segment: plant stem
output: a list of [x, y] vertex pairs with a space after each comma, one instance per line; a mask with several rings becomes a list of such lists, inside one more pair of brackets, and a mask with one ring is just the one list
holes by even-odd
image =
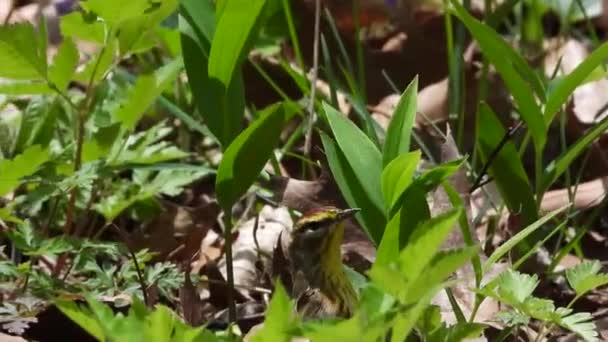
[[224, 247], [226, 259], [226, 275], [228, 287], [228, 291], [227, 298], [228, 296], [229, 314], [229, 321], [233, 323], [237, 321], [236, 312], [236, 306], [234, 296], [233, 294], [235, 290], [234, 277], [233, 263], [232, 244], [232, 227], [231, 208], [228, 208], [228, 210], [224, 210], [223, 221], [224, 227], [224, 235], [225, 245]]
[[315, 15], [314, 30], [313, 53], [313, 59], [312, 76], [310, 93], [310, 97], [307, 110], [309, 117], [305, 139], [304, 150], [304, 154], [307, 158], [310, 156], [312, 141], [313, 129], [316, 119], [315, 104], [316, 86], [318, 75], [318, 63], [319, 47], [320, 25], [320, 13], [321, 5], [320, 0], [315, 0]]

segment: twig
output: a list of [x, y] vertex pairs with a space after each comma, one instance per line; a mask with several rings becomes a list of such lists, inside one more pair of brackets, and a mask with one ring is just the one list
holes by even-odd
[[307, 108], [309, 115], [309, 119], [306, 132], [304, 148], [304, 155], [309, 158], [312, 142], [313, 128], [316, 121], [316, 113], [314, 109], [316, 90], [316, 84], [318, 76], [318, 63], [319, 47], [320, 25], [320, 13], [321, 5], [320, 0], [315, 0], [315, 17], [314, 30], [313, 53], [313, 61], [312, 74], [310, 98]]
[[488, 158], [481, 171], [478, 175], [474, 183], [470, 188], [469, 193], [471, 193], [479, 187], [482, 181], [484, 176], [495, 159], [498, 155], [498, 154], [510, 139], [517, 131], [523, 124], [523, 121], [519, 121], [516, 125], [510, 128], [505, 134], [499, 143], [492, 152]]
[[148, 307], [150, 304], [147, 292], [147, 287], [145, 283], [141, 269], [137, 260], [136, 255], [131, 247], [130, 240], [129, 242], [129, 237], [123, 230], [119, 228], [116, 224], [112, 223], [111, 225], [118, 233], [121, 238], [125, 244], [134, 263], [134, 264], [142, 292], [144, 302]]
[[224, 239], [225, 247], [224, 247], [226, 259], [226, 265], [227, 281], [229, 289], [227, 296], [229, 307], [229, 321], [234, 323], [237, 319], [236, 310], [236, 305], [233, 293], [235, 288], [234, 281], [233, 259], [232, 250], [232, 225], [231, 210], [224, 210], [223, 218], [224, 228]]
[[10, 6], [10, 8], [4, 20], [3, 25], [4, 26], [6, 26], [9, 22], [12, 16], [15, 12], [17, 4], [16, 5], [16, 0], [12, 0]]
[[[237, 288], [254, 292], [256, 292], [264, 294], [272, 294], [272, 290], [266, 288], [254, 286], [243, 285], [239, 284], [235, 284], [234, 287]], [[199, 280], [201, 283], [205, 283], [212, 284], [222, 286], [226, 286], [226, 283], [220, 280], [210, 279], [201, 279]]]

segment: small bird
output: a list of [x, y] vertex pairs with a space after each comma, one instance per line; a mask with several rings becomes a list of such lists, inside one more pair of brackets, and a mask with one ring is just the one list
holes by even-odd
[[294, 289], [299, 288], [300, 290], [294, 290], [292, 294], [297, 298], [296, 309], [305, 318], [349, 317], [353, 315], [358, 300], [357, 294], [344, 271], [341, 256], [341, 244], [344, 233], [344, 220], [354, 215], [360, 209], [350, 209], [342, 210], [332, 207], [323, 207], [304, 214], [295, 224], [291, 234], [291, 241], [288, 251], [293, 268]]

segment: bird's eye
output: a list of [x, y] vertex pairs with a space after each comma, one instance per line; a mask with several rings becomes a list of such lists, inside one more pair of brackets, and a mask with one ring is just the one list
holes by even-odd
[[307, 231], [315, 231], [321, 228], [321, 224], [318, 222], [311, 222], [307, 224], [306, 224], [304, 228]]

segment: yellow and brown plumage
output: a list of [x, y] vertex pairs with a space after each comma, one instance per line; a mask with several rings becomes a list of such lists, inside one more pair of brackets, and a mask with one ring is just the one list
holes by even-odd
[[[344, 220], [356, 213], [358, 209], [341, 210], [333, 207], [324, 207], [305, 214], [295, 225], [291, 235], [291, 242], [289, 246], [289, 257], [293, 266], [294, 282], [295, 286], [303, 289], [294, 294], [297, 298], [297, 310], [306, 318], [341, 317], [349, 317], [353, 314], [357, 301], [357, 295], [344, 271], [341, 259], [341, 252], [340, 248], [344, 233]], [[305, 287], [296, 284], [301, 281], [305, 281]]]

